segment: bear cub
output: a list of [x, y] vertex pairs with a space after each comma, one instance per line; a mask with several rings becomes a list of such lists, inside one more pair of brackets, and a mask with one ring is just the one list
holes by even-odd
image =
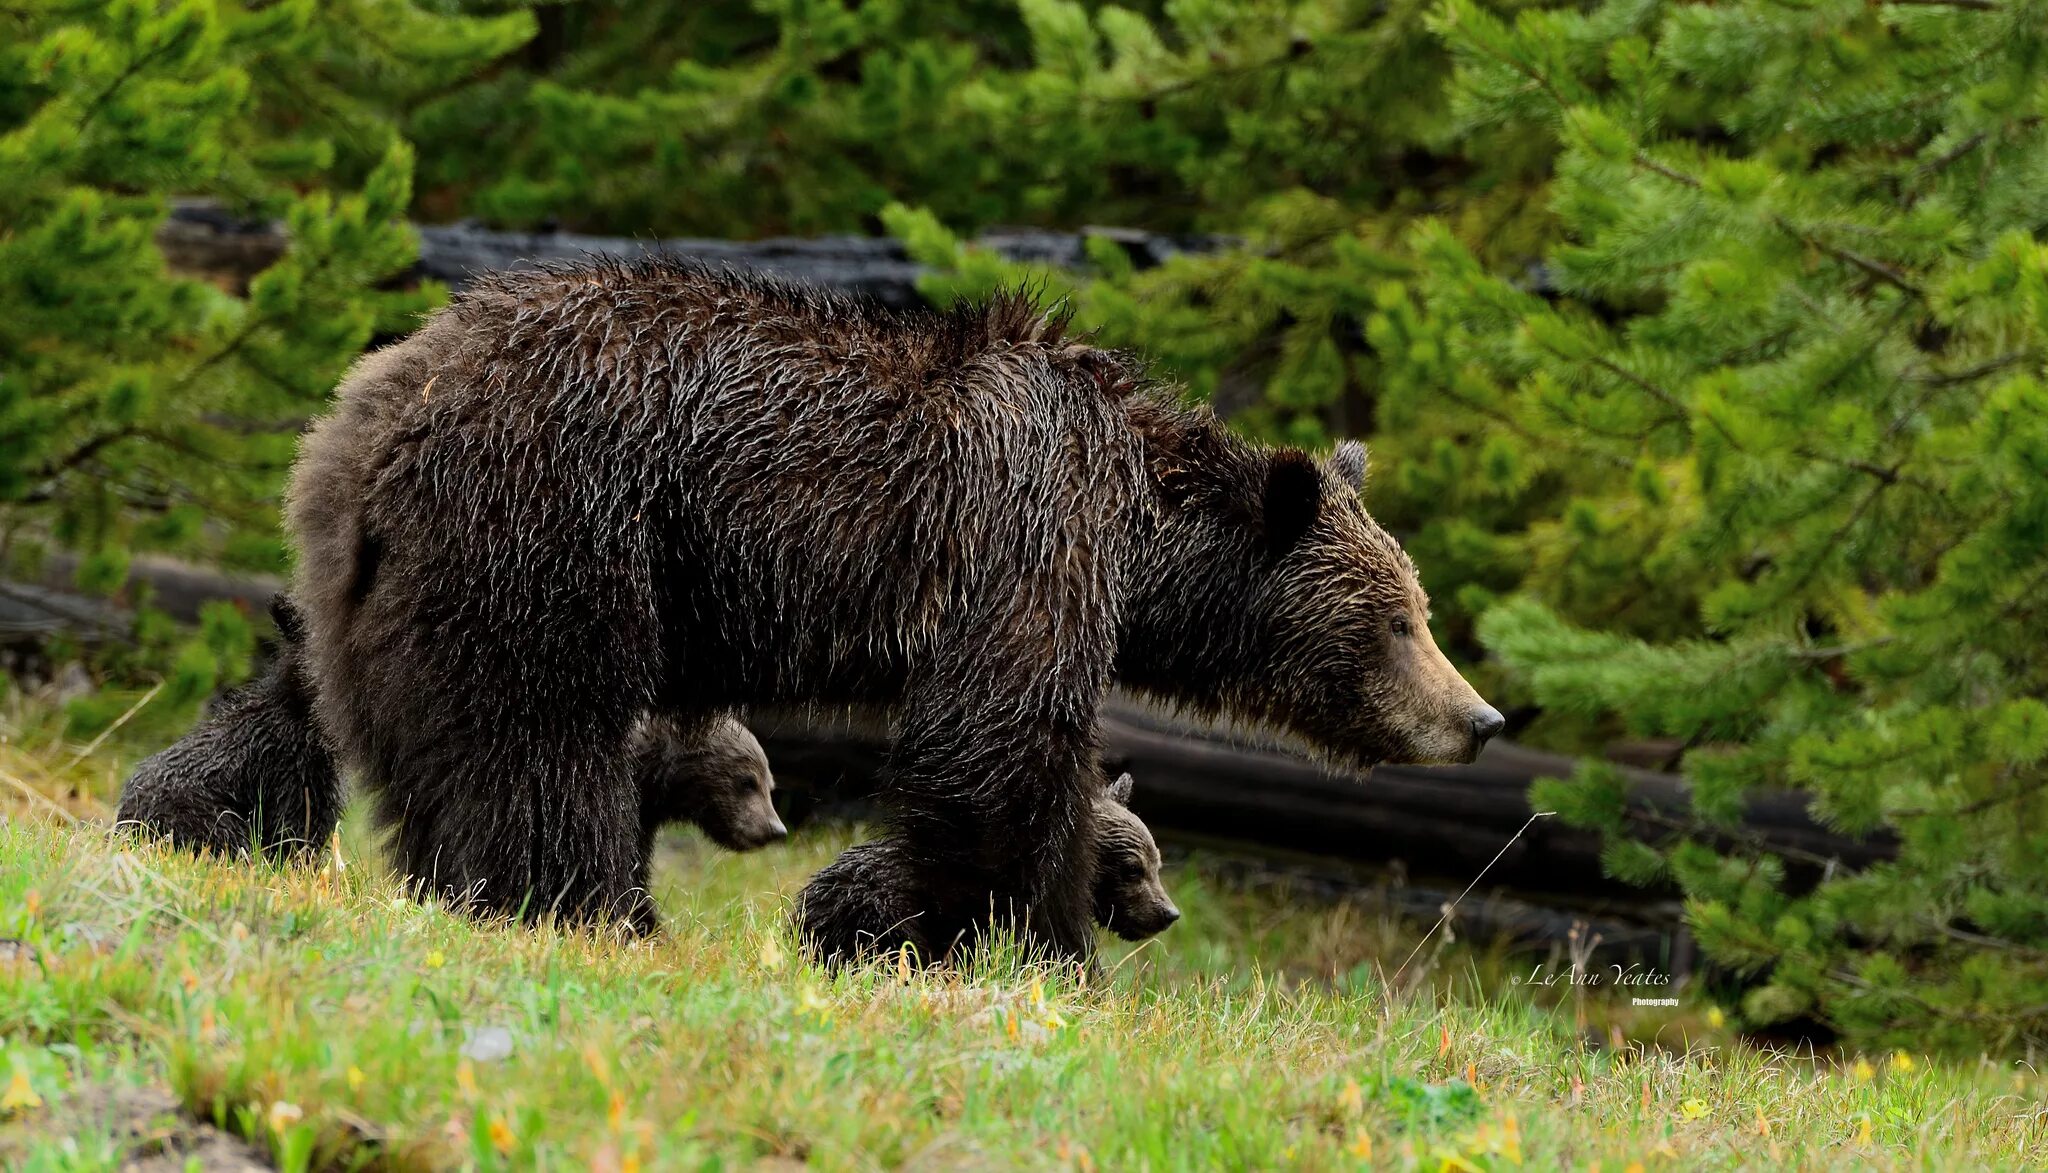
[[[901, 901], [904, 844], [888, 839], [855, 845], [815, 876], [800, 895], [796, 914], [806, 946], [821, 963], [837, 965], [877, 951], [878, 946], [911, 943], [925, 961], [940, 961], [948, 948], [937, 948], [918, 929], [919, 912]], [[1097, 840], [1092, 888], [1094, 920], [1126, 941], [1141, 941], [1163, 931], [1178, 920], [1181, 914], [1162, 884], [1160, 852], [1148, 828], [1128, 807], [1134, 779], [1127, 772], [1103, 787], [1094, 802], [1094, 824]]]
[[646, 861], [660, 827], [674, 822], [693, 822], [715, 845], [737, 852], [751, 851], [787, 837], [787, 830], [773, 806], [774, 780], [764, 748], [737, 718], [720, 717], [706, 735], [694, 742], [682, 736], [675, 724], [666, 718], [647, 717], [636, 732], [631, 756], [640, 794], [642, 859]]
[[[187, 849], [230, 854], [253, 850], [277, 858], [315, 852], [334, 831], [346, 801], [337, 764], [317, 728], [311, 689], [303, 670], [302, 622], [290, 596], [279, 594], [269, 607], [279, 638], [273, 661], [255, 681], [216, 700], [207, 718], [174, 744], [142, 761], [123, 786], [116, 823], [139, 827]], [[629, 752], [640, 795], [643, 859], [662, 825], [693, 822], [719, 847], [747, 852], [784, 838], [788, 832], [772, 806], [773, 778], [763, 746], [739, 720], [724, 714], [694, 743], [671, 719], [649, 716], [636, 728]]]
[[174, 744], [142, 761], [123, 786], [116, 823], [139, 826], [185, 848], [231, 854], [252, 848], [271, 856], [301, 855], [321, 848], [335, 828], [343, 803], [338, 767], [318, 729], [313, 712], [314, 694], [303, 667], [302, 622], [290, 598], [279, 594], [269, 608], [280, 638], [272, 662], [257, 679], [215, 701], [207, 718]]

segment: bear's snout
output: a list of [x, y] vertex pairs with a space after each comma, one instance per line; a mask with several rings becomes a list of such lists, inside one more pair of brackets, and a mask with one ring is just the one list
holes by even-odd
[[771, 813], [766, 819], [764, 824], [756, 830], [757, 845], [762, 846], [785, 839], [788, 835], [788, 829], [778, 816]]
[[1469, 721], [1474, 742], [1474, 757], [1495, 736], [1505, 727], [1505, 719], [1501, 713], [1490, 705], [1481, 702], [1470, 714]]

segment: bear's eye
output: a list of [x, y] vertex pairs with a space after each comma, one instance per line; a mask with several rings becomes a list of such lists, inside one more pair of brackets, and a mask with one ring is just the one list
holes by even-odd
[[1390, 620], [1390, 630], [1395, 636], [1406, 637], [1412, 634], [1411, 622], [1406, 616], [1396, 616]]

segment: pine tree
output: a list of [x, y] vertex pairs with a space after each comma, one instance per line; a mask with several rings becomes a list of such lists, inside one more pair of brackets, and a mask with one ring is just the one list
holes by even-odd
[[[362, 48], [380, 34], [405, 34], [408, 56], [383, 71], [406, 76], [424, 58], [433, 77], [453, 76], [518, 43], [531, 21], [449, 19], [397, 3], [344, 5], [118, 1], [104, 6], [50, 5], [0, 11], [0, 561], [0, 566], [22, 574], [54, 548], [80, 553], [79, 586], [104, 593], [122, 585], [135, 552], [161, 551], [241, 569], [281, 570], [276, 501], [298, 428], [373, 334], [403, 332], [437, 293], [379, 291], [416, 258], [416, 241], [403, 219], [410, 196], [412, 153], [379, 108], [403, 90], [367, 76]], [[169, 273], [154, 238], [173, 196], [213, 196], [248, 214], [283, 219], [290, 249], [239, 294]], [[246, 669], [251, 629], [232, 608], [214, 607], [197, 636], [185, 637], [145, 611], [135, 635], [134, 671], [170, 670], [170, 700], [189, 704]], [[360, 179], [337, 191], [321, 186], [349, 151], [361, 154]], [[365, 92], [344, 111], [320, 77], [350, 76]], [[335, 54], [343, 41], [358, 46], [344, 63]], [[285, 93], [308, 98], [307, 107], [287, 106]]]
[[[1479, 614], [1488, 686], [1542, 706], [1531, 737], [1588, 749], [1626, 735], [1671, 738], [1693, 800], [1679, 826], [1628, 816], [1620, 777], [1595, 760], [1535, 798], [1607, 833], [1607, 867], [1624, 882], [1677, 884], [1708, 956], [1750, 976], [1742, 1012], [1756, 1026], [1810, 1014], [1864, 1041], [1973, 1046], [2048, 1036], [2048, 773], [2040, 607], [2048, 457], [2048, 257], [2048, 92], [2039, 85], [2048, 21], [2043, 3], [1686, 5], [1640, 0], [1498, 17], [1472, 0], [1446, 0], [1433, 23], [1455, 65], [1440, 126], [1416, 138], [1447, 153], [1511, 141], [1519, 151], [1450, 193], [1448, 213], [1396, 234], [1413, 200], [1321, 199], [1277, 182], [1266, 200], [1238, 207], [1250, 249], [1134, 275], [1105, 246], [1091, 276], [1038, 274], [1111, 339], [1153, 351], [1251, 430], [1311, 443], [1330, 428], [1375, 430], [1374, 509], [1402, 530], [1456, 635]], [[1746, 846], [1736, 828], [1747, 796], [1764, 787], [1800, 790], [1833, 826], [1897, 839], [1898, 860], [1859, 874]], [[982, 291], [1023, 271], [963, 247], [938, 216], [898, 207], [886, 219], [943, 273], [927, 284], [936, 300]], [[1489, 229], [1483, 214], [1506, 203], [1534, 233], [1537, 257]], [[1544, 169], [1555, 174], [1535, 195], [1517, 183]]]
[[[1614, 771], [1593, 762], [1537, 799], [1607, 833], [1609, 870], [1629, 882], [1675, 881], [1706, 953], [1761, 979], [1742, 1003], [1752, 1024], [1812, 1014], [1868, 1041], [1968, 1046], [2048, 1037], [2048, 703], [2040, 588], [2048, 579], [2048, 249], [2048, 88], [2048, 5], [2032, 0], [1983, 5], [1683, 5], [1634, 0], [1499, 20], [1469, 0], [1447, 0], [1438, 24], [1458, 60], [1455, 109], [1463, 123], [1555, 137], [1560, 238], [1546, 253], [1552, 296], [1518, 288], [1438, 224], [1416, 238], [1419, 281], [1385, 293], [1371, 332], [1384, 354], [1405, 356], [1386, 396], [1382, 426], [1462, 401], [1480, 428], [1464, 458], [1477, 486], [1549, 501], [1534, 523], [1481, 538], [1526, 565], [1518, 593], [1488, 610], [1479, 632], [1529, 698], [1578, 736], [1630, 733], [1676, 739], [1693, 806], [1682, 826], [1650, 826], [1625, 817]], [[1757, 788], [1804, 790], [1820, 815], [1843, 830], [1896, 835], [1897, 862], [1804, 885], [1788, 879], [1788, 864], [1822, 863], [1759, 853], [1727, 834]]]

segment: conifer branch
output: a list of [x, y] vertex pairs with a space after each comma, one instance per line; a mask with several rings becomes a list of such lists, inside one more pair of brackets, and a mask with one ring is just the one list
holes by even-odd
[[1781, 215], [1775, 215], [1771, 218], [1775, 224], [1825, 254], [1859, 269], [1919, 299], [1925, 299], [1925, 290], [1902, 274], [1881, 262], [1821, 239], [1818, 235], [1800, 228]]
[[1795, 660], [1822, 661], [1841, 658], [1872, 648], [1887, 646], [1897, 641], [1896, 635], [1887, 635], [1857, 642], [1809, 648], [1797, 649], [1789, 653]]
[[1944, 7], [1977, 12], [1994, 12], [1999, 10], [2001, 6], [1991, 0], [1883, 0], [1884, 3], [1901, 6]]
[[[1534, 444], [1548, 444], [1556, 442], [1555, 437], [1539, 437], [1506, 413], [1462, 395], [1446, 387], [1438, 392], [1445, 398], [1467, 409], [1491, 419], [1516, 435]], [[1622, 470], [1632, 466], [1629, 461], [1596, 447], [1572, 442], [1571, 447], [1576, 452]]]
[[[1771, 223], [1823, 253], [1859, 269], [1920, 299], [1925, 299], [1924, 291], [1907, 277], [1883, 263], [1822, 239], [1816, 233], [1802, 228], [1781, 214], [1772, 214]], [[1636, 165], [1693, 190], [1704, 190], [1704, 184], [1700, 179], [1662, 162], [1640, 150], [1632, 156]]]
[[1646, 152], [1638, 150], [1633, 157], [1635, 163], [1641, 167], [1682, 185], [1695, 190], [1701, 190], [1704, 186], [1701, 180], [1657, 160]]
[[1716, 838], [1739, 844], [1761, 855], [1771, 855], [1821, 868], [1841, 866], [1841, 859], [1781, 843], [1771, 842], [1762, 834], [1737, 827], [1712, 825], [1697, 818], [1683, 818], [1648, 809], [1630, 809], [1624, 817], [1629, 821], [1676, 832], [1682, 835]]
[[[132, 427], [122, 427], [90, 438], [59, 460], [49, 462], [27, 474], [26, 480], [48, 482], [88, 462], [109, 446], [137, 435], [137, 430]], [[24, 503], [41, 503], [49, 499], [50, 493], [46, 488], [23, 498]]]
[[1965, 816], [1977, 814], [2041, 792], [2044, 788], [2048, 788], [2048, 774], [2044, 774], [2022, 784], [2010, 786], [1998, 792], [1957, 807], [1947, 809], [1925, 808], [1909, 808], [1891, 812], [1892, 819]]
[[1913, 381], [1936, 387], [1950, 386], [1974, 381], [1999, 372], [2023, 361], [2030, 357], [2027, 352], [2012, 352], [1959, 371], [1949, 372], [1931, 372], [1921, 375], [1909, 376]]
[[167, 40], [131, 60], [119, 75], [102, 91], [90, 101], [76, 123], [75, 130], [82, 133], [99, 113], [130, 80], [171, 48], [171, 42]]
[[1920, 171], [1921, 178], [1930, 178], [1940, 173], [1973, 151], [1987, 140], [1988, 134], [1980, 131], [1972, 135], [1953, 148], [1927, 163]]
[[2036, 957], [2048, 957], [2048, 949], [2028, 945], [1962, 929], [1944, 923], [1940, 928], [1945, 935], [1962, 942], [2014, 952]]
[[1688, 412], [1685, 405], [1667, 389], [1601, 355], [1593, 360], [1595, 366], [1629, 383], [1671, 409], [1677, 418], [1676, 422], [1684, 422]]
[[1822, 567], [1859, 523], [1878, 499], [1894, 482], [1881, 481], [1872, 487], [1841, 525], [1835, 529], [1807, 563], [1805, 570], [1781, 597], [1789, 597], [1806, 589], [1820, 572]]
[[1863, 460], [1838, 457], [1802, 448], [1795, 451], [1802, 458], [1865, 474], [1886, 485], [1903, 484], [1929, 494], [1944, 506], [1948, 505], [1946, 493], [1938, 486], [1919, 477], [1903, 473], [1903, 464], [1889, 467]]

